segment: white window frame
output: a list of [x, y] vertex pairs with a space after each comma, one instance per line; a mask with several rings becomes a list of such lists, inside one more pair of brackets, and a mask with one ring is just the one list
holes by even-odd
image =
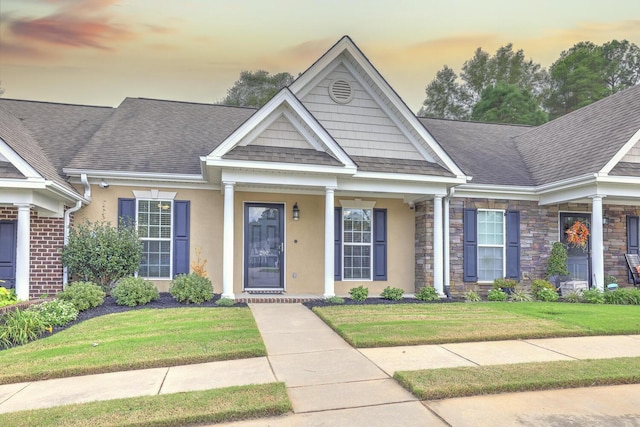
[[174, 204], [172, 199], [164, 199], [142, 198], [136, 198], [136, 229], [139, 234], [140, 225], [137, 220], [139, 213], [139, 202], [144, 201], [148, 201], [152, 203], [170, 203], [171, 208], [170, 221], [170, 238], [140, 238], [141, 241], [169, 241], [169, 276], [156, 277], [142, 276], [141, 277], [151, 280], [171, 280], [173, 276], [173, 253], [174, 247], [173, 243], [174, 219]]
[[480, 222], [479, 214], [477, 220], [476, 227], [477, 249], [478, 283], [492, 283], [496, 279], [486, 280], [480, 280], [480, 248], [502, 248], [502, 273], [501, 278], [504, 278], [506, 273], [506, 211], [497, 209], [478, 209], [478, 214], [481, 212], [497, 212], [501, 213], [503, 218], [502, 225], [502, 245], [494, 244], [481, 244], [479, 236], [480, 236], [479, 228]]
[[[340, 204], [342, 208], [341, 223], [341, 230], [342, 234], [341, 239], [341, 258], [342, 262], [341, 275], [341, 280], [343, 281], [358, 282], [356, 281], [365, 282], [373, 281], [373, 248], [374, 218], [373, 211], [376, 201], [363, 201], [359, 199], [353, 200], [340, 200]], [[369, 210], [371, 214], [370, 243], [347, 243], [344, 238], [345, 232], [345, 227], [344, 223], [345, 217], [344, 212], [346, 209], [353, 210]], [[369, 278], [345, 278], [345, 246], [369, 246]]]

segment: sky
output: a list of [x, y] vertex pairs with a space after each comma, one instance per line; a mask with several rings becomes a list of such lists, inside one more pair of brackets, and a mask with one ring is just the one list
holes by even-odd
[[640, 46], [640, 0], [265, 0], [0, 0], [0, 87], [5, 89], [4, 98], [116, 107], [126, 96], [206, 103], [219, 102], [238, 78], [241, 71], [263, 69], [273, 73], [287, 71], [295, 76], [306, 69], [345, 34], [350, 36], [411, 109], [417, 112], [425, 97], [425, 87], [445, 64], [457, 71], [478, 47], [492, 54], [500, 47], [509, 43], [546, 68], [575, 43], [587, 40], [599, 44], [615, 39], [626, 39]]

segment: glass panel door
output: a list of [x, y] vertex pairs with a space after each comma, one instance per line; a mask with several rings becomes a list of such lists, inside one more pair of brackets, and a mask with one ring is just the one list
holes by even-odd
[[591, 272], [590, 257], [590, 239], [588, 240], [587, 245], [583, 248], [576, 247], [568, 244], [568, 238], [566, 232], [577, 220], [587, 225], [588, 228], [591, 229], [591, 215], [587, 213], [560, 213], [560, 223], [561, 241], [566, 245], [568, 252], [567, 266], [571, 279], [587, 281], [590, 283]]
[[246, 289], [280, 289], [284, 288], [283, 275], [284, 245], [284, 215], [284, 205], [270, 204], [246, 203], [244, 211], [245, 222], [244, 245], [244, 277]]

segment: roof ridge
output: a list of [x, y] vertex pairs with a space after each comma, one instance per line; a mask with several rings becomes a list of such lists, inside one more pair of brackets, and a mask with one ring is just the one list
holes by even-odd
[[61, 106], [85, 107], [88, 108], [113, 109], [117, 108], [116, 107], [96, 105], [80, 104], [60, 102], [50, 101], [44, 101], [23, 99], [5, 98], [0, 98], [0, 102], [1, 101], [24, 102], [42, 104]]
[[239, 106], [231, 105], [216, 103], [210, 103], [191, 101], [187, 101], [164, 99], [155, 98], [139, 97], [126, 97], [125, 99], [148, 101], [162, 102], [171, 103], [181, 104], [196, 105], [208, 106], [223, 107], [236, 108], [252, 110], [258, 110], [258, 108], [246, 106]]
[[444, 118], [434, 117], [420, 116], [416, 115], [417, 119], [437, 120], [461, 123], [482, 124], [503, 126], [507, 126], [529, 128], [534, 128], [541, 125], [514, 124], [510, 123], [493, 122], [481, 121], [467, 120], [463, 120]]

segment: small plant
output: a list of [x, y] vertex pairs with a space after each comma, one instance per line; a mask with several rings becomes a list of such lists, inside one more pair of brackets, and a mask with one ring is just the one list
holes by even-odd
[[17, 295], [16, 297], [15, 289], [10, 290], [3, 287], [0, 287], [0, 307], [14, 304], [18, 302]]
[[525, 302], [532, 301], [532, 296], [523, 289], [519, 288], [515, 288], [509, 297], [509, 300], [515, 302]]
[[196, 259], [191, 263], [191, 267], [194, 273], [202, 277], [207, 277], [206, 268], [205, 268], [207, 261], [206, 259], [201, 259], [202, 247], [194, 248], [195, 256], [196, 254]]
[[15, 309], [0, 316], [0, 346], [7, 348], [16, 345], [22, 345], [32, 340], [39, 338], [45, 330], [46, 326], [39, 314], [35, 311]]
[[571, 303], [579, 303], [582, 301], [582, 297], [581, 292], [577, 291], [569, 291], [563, 298], [566, 302]]
[[58, 293], [57, 297], [62, 300], [71, 302], [75, 306], [77, 310], [81, 312], [86, 310], [103, 304], [104, 302], [105, 293], [100, 286], [90, 282], [76, 282], [69, 285], [66, 290]]
[[620, 288], [615, 290], [603, 293], [604, 304], [631, 305], [640, 305], [640, 290], [633, 288]]
[[531, 287], [531, 292], [535, 300], [541, 300], [540, 294], [543, 289], [547, 289], [552, 290], [555, 292], [556, 290], [555, 286], [549, 281], [540, 279], [535, 279], [537, 280], [533, 280]]
[[218, 300], [215, 303], [216, 306], [225, 307], [230, 307], [235, 305], [235, 300], [234, 300], [230, 298], [222, 298]]
[[552, 248], [551, 253], [548, 260], [547, 269], [547, 277], [568, 276], [569, 272], [567, 268], [567, 256], [568, 258], [567, 250], [564, 244], [560, 242], [554, 242]]
[[193, 273], [187, 275], [185, 274], [178, 275], [171, 283], [169, 291], [176, 300], [181, 303], [194, 303], [199, 304], [206, 301], [210, 301], [214, 296], [212, 283], [209, 279]]
[[345, 300], [343, 298], [336, 296], [331, 296], [333, 297], [326, 298], [325, 301], [332, 304], [344, 304]]
[[538, 293], [537, 298], [539, 301], [550, 302], [558, 301], [559, 295], [555, 289], [551, 289], [546, 287], [540, 289]]
[[398, 288], [393, 288], [389, 286], [387, 286], [382, 292], [380, 296], [384, 299], [396, 301], [402, 300], [404, 292], [402, 289]]
[[493, 285], [493, 289], [497, 289], [501, 290], [508, 289], [514, 289], [517, 284], [517, 281], [513, 279], [505, 278], [498, 278], [494, 280]]
[[607, 275], [604, 279], [604, 285], [605, 287], [610, 284], [617, 284], [617, 280], [615, 276], [611, 275]]
[[415, 294], [415, 297], [420, 300], [427, 301], [436, 301], [440, 299], [440, 298], [435, 288], [428, 286], [424, 286], [426, 287], [421, 288], [419, 292]]
[[582, 296], [585, 302], [592, 304], [603, 304], [604, 302], [604, 293], [600, 291], [600, 290], [596, 288], [591, 288], [593, 289], [585, 290], [582, 292]]
[[490, 289], [488, 293], [487, 297], [489, 301], [506, 301], [508, 297], [507, 293], [499, 289]]
[[352, 300], [360, 302], [365, 301], [368, 296], [368, 289], [361, 285], [361, 286], [350, 289], [349, 292], [350, 295]]
[[479, 302], [481, 301], [481, 297], [480, 296], [477, 292], [473, 290], [469, 290], [468, 292], [464, 294], [465, 301], [470, 302]]
[[76, 319], [79, 313], [75, 306], [72, 302], [57, 299], [55, 300], [49, 301], [29, 307], [29, 310], [37, 312], [45, 325], [50, 327], [57, 326], [63, 326]]
[[155, 286], [149, 281], [139, 277], [130, 276], [119, 280], [111, 292], [111, 295], [116, 298], [116, 303], [119, 305], [134, 306], [146, 304], [159, 298], [159, 293]]

